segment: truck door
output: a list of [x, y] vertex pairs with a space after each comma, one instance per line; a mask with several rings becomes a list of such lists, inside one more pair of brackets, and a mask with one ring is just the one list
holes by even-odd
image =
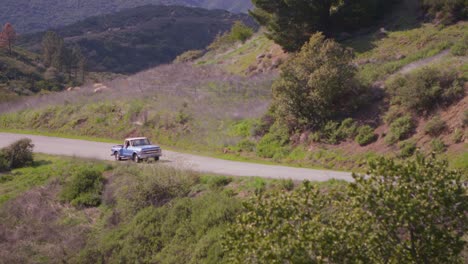
[[133, 153], [131, 149], [130, 141], [126, 140], [124, 143], [124, 146], [122, 150], [122, 155], [125, 157], [131, 157]]

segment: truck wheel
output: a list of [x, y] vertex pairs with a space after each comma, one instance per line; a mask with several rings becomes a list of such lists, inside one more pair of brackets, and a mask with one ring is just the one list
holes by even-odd
[[159, 161], [160, 159], [160, 157], [155, 157], [154, 159], [155, 161]]
[[137, 154], [133, 154], [133, 160], [135, 163], [139, 163], [140, 161], [140, 159]]
[[120, 156], [119, 152], [116, 151], [114, 154], [116, 162], [117, 161], [121, 161], [122, 160]]

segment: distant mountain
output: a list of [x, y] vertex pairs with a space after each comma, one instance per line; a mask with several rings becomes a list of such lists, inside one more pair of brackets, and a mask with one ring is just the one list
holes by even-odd
[[104, 14], [108, 14], [127, 9], [150, 4], [155, 5], [179, 5], [212, 9], [222, 9], [236, 13], [245, 12], [252, 7], [251, 0], [1, 0], [0, 25], [9, 22], [16, 26], [18, 32], [25, 33], [45, 30], [71, 24], [89, 17]]
[[[178, 55], [188, 50], [203, 49], [213, 41], [217, 34], [228, 31], [234, 22], [239, 20], [251, 26], [256, 26], [252, 18], [245, 14], [234, 14], [224, 10], [211, 10], [179, 6], [144, 6], [131, 9], [127, 9], [113, 14], [92, 17], [64, 27], [53, 30], [65, 39], [67, 45], [78, 44], [88, 59], [90, 70], [94, 71], [124, 73], [133, 73], [164, 63], [170, 62]], [[40, 51], [43, 32], [22, 36], [20, 45], [34, 51]]]

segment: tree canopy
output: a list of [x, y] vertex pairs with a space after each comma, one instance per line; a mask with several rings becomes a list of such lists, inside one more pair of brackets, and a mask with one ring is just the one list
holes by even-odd
[[463, 237], [467, 230], [466, 226], [468, 205], [467, 187], [464, 183], [463, 172], [449, 170], [445, 161], [438, 161], [432, 157], [426, 158], [420, 155], [416, 159], [398, 163], [390, 159], [382, 158], [370, 164], [370, 169], [366, 175], [354, 175], [355, 182], [347, 186], [323, 192], [306, 182], [297, 191], [268, 193], [259, 195], [245, 204], [245, 212], [239, 216], [230, 229], [224, 245], [229, 257], [230, 263], [463, 263], [460, 255], [465, 244]]
[[253, 0], [254, 8], [250, 13], [259, 23], [267, 28], [267, 36], [281, 46], [287, 51], [297, 51], [307, 42], [311, 35], [319, 31], [328, 35], [333, 32], [340, 32], [357, 29], [366, 26], [370, 25], [384, 14], [385, 10], [399, 0], [366, 0], [358, 1], [336, 0], [297, 0], [293, 1], [287, 0]]
[[361, 90], [355, 79], [356, 68], [350, 63], [353, 57], [353, 52], [334, 41], [329, 39], [325, 39], [324, 35], [317, 33], [312, 36], [307, 44], [304, 45], [299, 53], [295, 55], [283, 65], [281, 76], [273, 85], [274, 100], [279, 116], [290, 120], [294, 120], [294, 124], [309, 127], [315, 127], [319, 126], [329, 119], [335, 116], [339, 113], [346, 113], [346, 111], [355, 105], [355, 101], [359, 97]]

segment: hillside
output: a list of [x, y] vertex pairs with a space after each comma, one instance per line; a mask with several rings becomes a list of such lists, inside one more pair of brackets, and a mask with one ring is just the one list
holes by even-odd
[[2, 11], [0, 14], [0, 24], [8, 22], [16, 25], [19, 33], [26, 33], [45, 30], [71, 24], [89, 17], [104, 14], [114, 13], [125, 9], [137, 7], [150, 4], [155, 5], [180, 5], [213, 9], [222, 9], [237, 13], [238, 12], [246, 12], [251, 6], [250, 0], [134, 0], [130, 1], [122, 0], [117, 1], [99, 0], [82, 0], [78, 1], [70, 0], [65, 1], [59, 0], [4, 0], [2, 3]]
[[[55, 29], [58, 34], [65, 38], [65, 42], [69, 45], [78, 44], [88, 59], [88, 66], [91, 71], [123, 73], [132, 73], [150, 68], [154, 66], [172, 61], [175, 57], [186, 50], [199, 49], [206, 47], [219, 33], [229, 30], [235, 21], [243, 21], [247, 24], [254, 25], [252, 19], [242, 14], [234, 14], [220, 10], [209, 10], [177, 6], [144, 6], [118, 12], [110, 15], [92, 17], [71, 25]], [[39, 50], [44, 32], [23, 36], [21, 45], [33, 50]]]
[[7, 102], [16, 99], [20, 95], [30, 95], [41, 90], [36, 84], [40, 83], [44, 79], [43, 74], [45, 70], [40, 64], [40, 59], [38, 55], [19, 48], [15, 48], [10, 56], [6, 50], [0, 49], [0, 102]]

